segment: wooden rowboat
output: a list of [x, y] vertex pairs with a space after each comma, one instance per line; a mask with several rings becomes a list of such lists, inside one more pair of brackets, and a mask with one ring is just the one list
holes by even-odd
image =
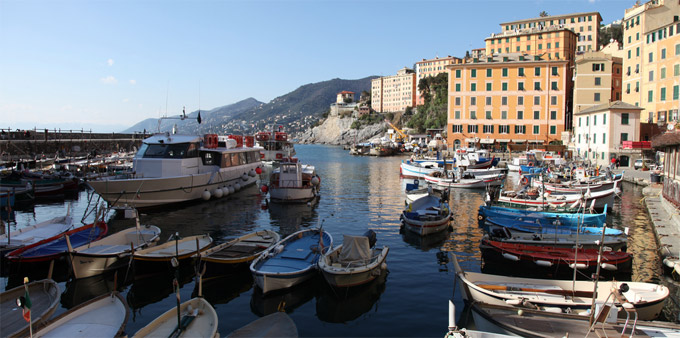
[[207, 250], [212, 244], [212, 238], [207, 235], [200, 235], [187, 237], [177, 240], [170, 240], [163, 244], [137, 251], [133, 255], [135, 271], [147, 273], [154, 271], [165, 271], [172, 270], [171, 261], [175, 257], [181, 263], [187, 262], [198, 253]]
[[218, 337], [217, 329], [218, 325], [218, 317], [216, 312], [212, 306], [202, 297], [197, 297], [185, 302], [180, 305], [180, 313], [182, 326], [179, 333], [176, 332], [178, 328], [177, 311], [175, 307], [169, 310], [135, 333], [133, 337]]
[[[3, 337], [28, 336], [29, 332], [28, 323], [23, 318], [21, 309], [16, 305], [16, 299], [25, 295], [25, 286], [22, 285], [0, 293], [0, 331]], [[60, 290], [56, 282], [50, 279], [35, 281], [28, 284], [28, 290], [32, 305], [31, 309], [32, 325], [40, 324], [47, 320], [52, 315], [60, 301]]]
[[260, 230], [240, 237], [228, 242], [220, 244], [205, 251], [200, 254], [201, 264], [206, 266], [204, 277], [213, 276], [233, 272], [243, 268], [247, 270], [250, 263], [264, 251], [279, 241], [280, 237], [276, 232], [269, 230]]

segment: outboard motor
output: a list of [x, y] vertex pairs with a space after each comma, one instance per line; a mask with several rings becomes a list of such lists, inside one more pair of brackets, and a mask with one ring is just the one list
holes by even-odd
[[370, 230], [369, 230], [362, 235], [366, 237], [367, 237], [369, 241], [369, 245], [372, 249], [375, 245], [377, 238], [376, 239], [376, 234], [374, 231]]

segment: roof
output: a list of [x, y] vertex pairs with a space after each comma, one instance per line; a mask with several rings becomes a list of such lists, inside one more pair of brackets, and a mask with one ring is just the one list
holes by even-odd
[[568, 18], [595, 14], [601, 18], [600, 12], [583, 12], [581, 13], [574, 13], [561, 15], [557, 15], [542, 17], [537, 17], [528, 19], [524, 19], [513, 21], [500, 23], [500, 25], [528, 22], [539, 21], [552, 20], [564, 18]]
[[573, 113], [576, 115], [585, 114], [602, 111], [607, 110], [621, 109], [624, 110], [638, 110], [640, 111], [645, 109], [643, 108], [620, 101], [613, 101], [591, 107], [578, 112]]
[[169, 144], [185, 143], [194, 142], [200, 142], [200, 137], [195, 135], [188, 135], [166, 134], [162, 133], [160, 134], [156, 134], [144, 140], [144, 143], [151, 144], [159, 144], [162, 139], [162, 143]]
[[657, 136], [652, 139], [651, 144], [653, 148], [661, 148], [667, 146], [676, 145], [680, 144], [680, 131], [674, 131], [672, 132], [667, 132]]
[[[484, 57], [478, 58], [476, 62], [474, 61], [461, 64], [452, 64], [444, 66], [448, 68], [461, 67], [468, 67], [472, 65], [479, 64], [497, 64], [520, 63], [568, 63], [569, 60], [560, 59], [556, 60], [548, 60], [542, 59], [540, 55], [534, 55], [519, 53], [503, 53], [499, 54], [487, 55]], [[535, 60], [535, 56], [539, 56], [539, 60]], [[523, 60], [520, 60], [520, 57], [523, 57]], [[507, 58], [507, 61], [504, 61], [504, 58]], [[491, 58], [491, 61], [488, 60]]]
[[350, 91], [343, 91], [338, 94], [354, 94], [354, 92]]

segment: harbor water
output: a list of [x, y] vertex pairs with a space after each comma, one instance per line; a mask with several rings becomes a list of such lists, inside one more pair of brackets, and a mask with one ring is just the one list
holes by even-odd
[[[222, 336], [264, 315], [284, 309], [295, 322], [300, 336], [403, 336], [440, 337], [447, 331], [448, 301], [452, 296], [457, 309], [463, 309], [463, 301], [454, 284], [453, 264], [438, 262], [437, 253], [443, 251], [456, 253], [464, 269], [479, 271], [485, 269], [479, 247], [483, 233], [477, 223], [477, 210], [486, 194], [480, 190], [454, 190], [449, 199], [455, 217], [452, 230], [424, 237], [401, 231], [399, 217], [404, 207], [404, 187], [408, 181], [399, 177], [399, 164], [404, 157], [353, 157], [340, 147], [316, 145], [296, 145], [297, 156], [302, 163], [314, 165], [322, 180], [320, 201], [314, 206], [303, 205], [283, 206], [267, 202], [256, 185], [221, 199], [175, 206], [141, 214], [141, 223], [156, 225], [162, 229], [161, 243], [176, 232], [183, 236], [209, 233], [217, 244], [259, 229], [272, 229], [283, 237], [299, 229], [321, 226], [333, 236], [334, 244], [341, 244], [343, 234], [360, 235], [371, 229], [377, 234], [377, 246], [389, 246], [388, 272], [370, 284], [348, 290], [331, 289], [320, 276], [283, 293], [264, 296], [254, 286], [249, 272], [203, 281], [203, 295], [215, 308], [219, 317], [219, 332]], [[55, 315], [101, 294], [117, 289], [127, 301], [132, 312], [126, 327], [126, 333], [131, 335], [176, 304], [172, 283], [173, 272], [140, 278], [133, 275], [133, 269], [119, 270], [117, 278], [109, 275], [74, 281], [68, 278], [66, 264], [57, 264], [54, 274], [62, 291], [61, 303]], [[632, 275], [627, 277], [635, 281], [664, 282], [651, 223], [643, 202], [641, 188], [625, 182], [608, 219], [609, 226], [622, 229], [625, 225], [631, 229], [628, 250], [634, 255]], [[69, 199], [41, 203], [27, 210], [15, 212], [14, 229], [62, 215], [69, 209], [79, 219], [87, 208], [97, 202], [97, 195], [87, 189]], [[4, 265], [0, 288], [4, 289], [18, 285], [25, 274], [40, 279], [47, 271], [38, 271], [26, 266], [9, 268]], [[193, 271], [183, 271], [180, 275], [180, 297], [184, 301], [197, 295], [198, 287]], [[109, 234], [134, 225], [130, 220], [111, 219]], [[677, 307], [669, 302], [662, 321], [677, 318]], [[518, 176], [510, 175], [506, 186], [512, 187]], [[510, 270], [505, 273], [522, 275], [523, 271]]]

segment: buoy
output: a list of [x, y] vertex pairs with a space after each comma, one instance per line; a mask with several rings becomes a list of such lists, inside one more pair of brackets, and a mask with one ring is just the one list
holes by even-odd
[[249, 176], [254, 177], [257, 175], [254, 169], [251, 169], [248, 174]]
[[507, 253], [503, 253], [502, 256], [507, 259], [513, 261], [519, 261], [519, 257], [518, 256]]
[[320, 183], [320, 178], [318, 176], [314, 176], [311, 180], [311, 182], [314, 186], [318, 186]]
[[583, 263], [579, 263], [575, 264], [573, 263], [568, 266], [573, 269], [575, 268], [578, 269], [586, 269], [587, 267], [587, 265]]
[[268, 186], [266, 185], [262, 185], [261, 188], [262, 193], [267, 193], [268, 191]]
[[517, 306], [522, 304], [522, 300], [520, 299], [506, 299], [505, 302], [509, 305]]
[[243, 181], [247, 181], [248, 180], [248, 176], [245, 172], [241, 177]]
[[544, 311], [552, 313], [561, 313], [563, 312], [561, 308], [557, 307], [544, 307], [543, 310]]
[[518, 316], [522, 316], [523, 314], [523, 310], [521, 309], [520, 308], [517, 312]]
[[256, 174], [259, 175], [262, 173], [262, 169], [259, 167], [258, 166], [255, 170]]
[[202, 199], [207, 201], [208, 200], [211, 198], [211, 193], [207, 190], [205, 190], [202, 194]]
[[227, 196], [230, 192], [229, 188], [226, 185], [222, 187], [223, 196]]
[[601, 263], [601, 267], [606, 270], [611, 271], [616, 271], [617, 269], [617, 267], [615, 265], [607, 263]]
[[229, 186], [228, 191], [229, 189], [229, 194], [233, 194], [235, 191], [235, 190], [234, 186]]
[[552, 262], [544, 260], [536, 260], [535, 262], [538, 266], [545, 267], [550, 267], [554, 264]]
[[235, 183], [234, 187], [235, 191], [239, 191], [241, 189], [241, 185], [239, 183]]
[[212, 195], [216, 197], [217, 198], [221, 198], [223, 195], [223, 191], [219, 187], [212, 191]]

